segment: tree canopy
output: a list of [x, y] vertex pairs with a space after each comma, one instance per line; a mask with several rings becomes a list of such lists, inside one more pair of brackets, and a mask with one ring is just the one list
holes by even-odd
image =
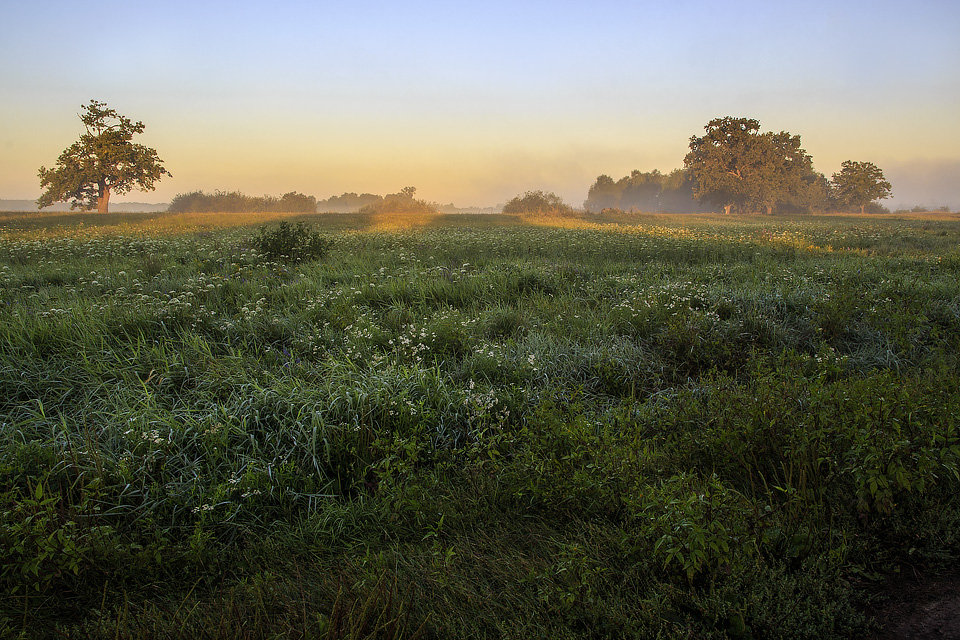
[[91, 100], [89, 104], [82, 106], [83, 112], [79, 117], [85, 128], [79, 139], [61, 153], [54, 168], [40, 167], [39, 174], [41, 188], [45, 189], [36, 203], [41, 209], [56, 202], [70, 202], [71, 208], [96, 209], [103, 213], [107, 212], [111, 193], [124, 194], [135, 188], [146, 191], [155, 189], [155, 183], [165, 175], [170, 176], [155, 150], [132, 142], [134, 135], [142, 133], [145, 127], [141, 121], [134, 122], [110, 108], [103, 102]]
[[847, 160], [841, 163], [841, 172], [833, 174], [832, 178], [833, 194], [838, 203], [843, 206], [855, 206], [860, 208], [860, 213], [864, 213], [866, 206], [873, 201], [889, 197], [892, 192], [891, 184], [886, 180], [881, 169], [872, 163]]
[[696, 198], [716, 202], [728, 213], [734, 208], [753, 211], [765, 210], [771, 214], [778, 206], [802, 203], [815, 195], [816, 190], [810, 186], [819, 182], [810, 157], [801, 146], [800, 137], [783, 131], [761, 133], [759, 120], [727, 116], [711, 120], [705, 127], [705, 136], [691, 136], [690, 151], [683, 161], [695, 179], [694, 194]]
[[733, 206], [745, 204], [749, 194], [747, 177], [751, 172], [751, 165], [755, 158], [754, 150], [759, 130], [759, 121], [754, 119], [726, 117], [712, 120], [705, 126], [706, 135], [701, 137], [693, 136], [690, 140], [690, 151], [684, 159], [684, 164], [694, 174], [696, 181], [694, 196], [698, 199], [709, 199], [720, 203], [728, 214]]

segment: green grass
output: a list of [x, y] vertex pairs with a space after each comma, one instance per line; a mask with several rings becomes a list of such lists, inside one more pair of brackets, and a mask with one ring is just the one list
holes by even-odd
[[504, 637], [523, 638], [678, 637], [857, 637], [874, 628], [865, 611], [878, 583], [901, 572], [939, 572], [957, 562], [960, 545], [960, 221], [949, 216], [921, 219], [628, 216], [557, 221], [563, 228], [531, 224], [510, 216], [433, 216], [391, 231], [369, 216], [297, 216], [318, 230], [327, 253], [319, 260], [273, 261], [254, 250], [257, 226], [167, 225], [162, 214], [125, 218], [8, 216], [0, 222], [0, 635], [88, 637]]

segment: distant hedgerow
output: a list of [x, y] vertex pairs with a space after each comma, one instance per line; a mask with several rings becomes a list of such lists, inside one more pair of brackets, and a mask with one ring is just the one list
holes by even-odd
[[277, 226], [267, 225], [262, 226], [252, 240], [252, 245], [259, 253], [272, 260], [297, 263], [302, 261], [323, 258], [332, 246], [332, 241], [316, 231], [310, 231], [306, 225], [302, 222], [293, 225], [286, 221], [281, 221]]

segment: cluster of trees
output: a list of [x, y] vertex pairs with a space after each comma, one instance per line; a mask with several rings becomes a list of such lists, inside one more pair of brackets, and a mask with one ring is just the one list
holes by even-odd
[[712, 209], [711, 205], [694, 199], [694, 190], [695, 182], [691, 173], [681, 168], [665, 174], [657, 170], [649, 172], [632, 171], [630, 175], [615, 181], [607, 175], [601, 175], [589, 189], [587, 198], [583, 205], [585, 210], [596, 213], [609, 209], [678, 213], [708, 211]]
[[381, 199], [361, 207], [358, 212], [368, 214], [393, 213], [417, 213], [434, 214], [439, 212], [438, 205], [415, 198], [416, 188], [410, 186], [402, 188], [398, 193], [386, 195]]
[[878, 167], [868, 162], [844, 161], [840, 172], [833, 175], [831, 180], [813, 169], [811, 156], [802, 148], [800, 137], [786, 132], [760, 132], [760, 123], [757, 119], [728, 117], [712, 119], [705, 127], [705, 135], [691, 137], [690, 150], [683, 163], [694, 179], [693, 195], [696, 199], [720, 205], [727, 214], [732, 210], [748, 212], [784, 210], [824, 210], [830, 208], [859, 208], [862, 213], [870, 202], [890, 196], [891, 187]]
[[694, 197], [720, 205], [727, 214], [732, 210], [771, 212], [783, 206], [816, 209], [825, 204], [829, 192], [825, 177], [814, 171], [811, 158], [802, 147], [800, 137], [787, 133], [760, 132], [760, 122], [754, 119], [726, 117], [712, 120], [705, 126], [705, 136], [693, 136], [690, 141], [690, 151], [683, 161], [695, 179]]
[[867, 162], [844, 161], [840, 172], [829, 178], [814, 170], [811, 157], [802, 147], [800, 137], [786, 132], [761, 132], [758, 119], [726, 117], [713, 119], [705, 126], [705, 135], [691, 137], [689, 152], [684, 159], [684, 168], [669, 173], [632, 171], [631, 175], [616, 181], [602, 174], [590, 188], [584, 208], [595, 213], [607, 209], [675, 212], [697, 212], [721, 208], [726, 212], [801, 212], [835, 210], [883, 210], [875, 201], [889, 197], [892, 188], [877, 165]]
[[515, 197], [506, 203], [502, 209], [503, 213], [512, 214], [565, 215], [573, 214], [574, 210], [562, 201], [561, 197], [554, 193], [537, 190], [529, 191]]
[[178, 195], [173, 198], [167, 210], [176, 213], [217, 212], [292, 212], [315, 213], [317, 206], [316, 198], [296, 192], [289, 192], [278, 198], [273, 196], [247, 196], [237, 191], [227, 192], [219, 190], [208, 194], [200, 190]]

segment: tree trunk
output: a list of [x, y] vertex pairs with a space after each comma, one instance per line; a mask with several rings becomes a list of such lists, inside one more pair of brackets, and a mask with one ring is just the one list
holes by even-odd
[[97, 209], [98, 213], [107, 213], [109, 204], [110, 192], [110, 188], [102, 182], [99, 185], [99, 192], [97, 200]]
[[731, 204], [727, 204], [723, 206], [724, 210], [724, 215], [729, 215], [731, 211], [733, 205]]
[[862, 204], [860, 206], [860, 211], [861, 215], [865, 213], [865, 206], [866, 205]]
[[773, 214], [773, 206], [771, 205], [766, 205], [766, 212], [768, 216], [772, 216]]

